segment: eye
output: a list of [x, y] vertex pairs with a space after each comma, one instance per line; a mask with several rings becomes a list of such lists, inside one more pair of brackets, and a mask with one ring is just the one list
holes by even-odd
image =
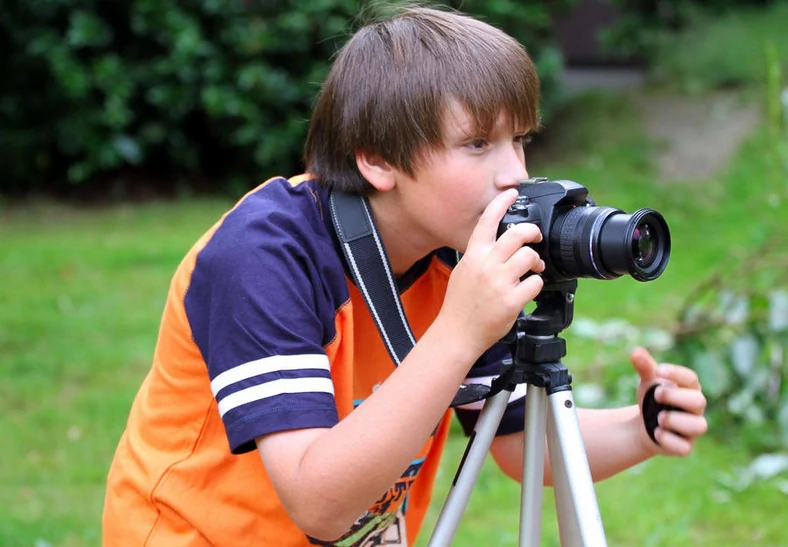
[[466, 142], [465, 146], [473, 150], [483, 150], [487, 145], [486, 139], [480, 138], [476, 138]]
[[529, 144], [532, 140], [532, 136], [529, 134], [519, 134], [521, 135], [516, 135], [514, 138], [514, 142], [520, 144], [523, 148]]

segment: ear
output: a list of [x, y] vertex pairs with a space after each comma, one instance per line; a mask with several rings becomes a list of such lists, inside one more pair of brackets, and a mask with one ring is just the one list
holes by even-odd
[[355, 157], [357, 167], [362, 176], [376, 189], [381, 192], [389, 191], [395, 187], [396, 183], [396, 169], [392, 166], [378, 154], [370, 153], [359, 149]]

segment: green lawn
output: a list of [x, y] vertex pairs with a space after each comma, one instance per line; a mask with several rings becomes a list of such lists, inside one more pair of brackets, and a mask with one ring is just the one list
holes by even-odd
[[77, 546], [98, 545], [100, 512], [103, 501], [103, 482], [133, 396], [149, 366], [168, 281], [183, 253], [228, 204], [217, 200], [121, 207], [98, 210], [65, 208], [50, 204], [4, 210], [0, 224], [0, 270], [3, 274], [0, 297], [0, 370], [6, 380], [0, 384], [0, 428], [6, 440], [0, 456], [0, 546]]
[[[4, 281], [0, 288], [0, 369], [7, 380], [0, 385], [0, 428], [7, 440], [0, 456], [0, 545], [9, 546], [66, 547], [98, 544], [104, 477], [133, 396], [148, 367], [170, 275], [192, 241], [225, 210], [229, 202], [216, 199], [77, 210], [47, 203], [5, 208], [0, 221], [0, 265]], [[578, 296], [576, 315], [600, 320], [619, 316], [639, 325], [668, 323], [688, 291], [712, 270], [725, 266], [733, 250], [748, 248], [765, 226], [785, 221], [779, 212], [764, 205], [764, 186], [740, 184], [735, 173], [745, 169], [753, 180], [769, 180], [756, 153], [763, 137], [756, 133], [726, 173], [707, 181], [665, 189], [656, 187], [645, 141], [633, 110], [620, 100], [585, 98], [586, 116], [575, 120], [579, 131], [604, 119], [598, 138], [575, 149], [562, 166], [544, 164], [537, 172], [579, 180], [591, 189], [599, 204], [618, 206], [626, 210], [647, 205], [661, 210], [670, 222], [676, 245], [669, 269], [659, 281], [641, 284], [627, 278], [609, 282], [583, 280]], [[788, 535], [773, 517], [775, 508], [786, 502], [774, 485], [761, 485], [737, 494], [725, 489], [719, 481], [750, 458], [741, 448], [707, 439], [689, 460], [660, 459], [599, 485], [598, 494], [611, 545], [777, 545], [788, 541]], [[457, 545], [516, 545], [520, 489], [487, 466], [457, 537]], [[568, 364], [581, 384], [590, 365], [621, 366], [627, 347], [598, 348], [570, 334]], [[454, 436], [434, 504], [438, 509], [464, 446], [464, 438]], [[557, 544], [549, 498], [545, 499], [545, 545]], [[606, 168], [596, 169], [588, 155], [599, 157]], [[715, 226], [714, 238], [698, 227]], [[428, 522], [423, 541], [433, 526]]]
[[[738, 493], [726, 485], [738, 467], [746, 465], [748, 457], [741, 449], [704, 439], [692, 457], [683, 459], [665, 458], [654, 459], [597, 485], [596, 491], [609, 546], [650, 547], [782, 546], [788, 544], [788, 533], [778, 513], [786, 506], [786, 495], [771, 484], [762, 483]], [[520, 498], [520, 486], [513, 481], [502, 478], [492, 459], [488, 457], [452, 544], [461, 547], [488, 545], [516, 547], [518, 543]], [[426, 546], [465, 445], [464, 438], [453, 436], [450, 442], [433, 505], [418, 543], [421, 547]], [[542, 546], [560, 546], [551, 489], [545, 489]]]
[[[70, 547], [99, 545], [104, 478], [133, 397], [149, 366], [170, 275], [189, 246], [230, 204], [227, 200], [188, 199], [177, 202], [93, 208], [71, 208], [51, 203], [5, 206], [0, 210], [0, 371], [0, 428], [6, 441], [0, 455], [0, 545], [7, 547]], [[663, 186], [655, 179], [654, 146], [645, 135], [637, 111], [627, 97], [588, 96], [579, 100], [565, 117], [549, 151], [536, 149], [529, 157], [530, 174], [577, 180], [587, 186], [599, 205], [617, 206], [629, 212], [643, 206], [660, 210], [670, 223], [674, 246], [668, 271], [655, 282], [581, 280], [576, 303], [576, 317], [603, 321], [618, 317], [640, 327], [668, 327], [691, 290], [713, 271], [728, 271], [771, 232], [785, 233], [786, 180], [772, 170], [765, 127], [757, 130], [719, 175]], [[775, 546], [788, 544], [788, 535], [781, 516], [788, 501], [775, 483], [759, 483], [739, 493], [725, 484], [753, 457], [717, 430], [687, 459], [657, 459], [598, 485], [597, 492], [611, 546]], [[496, 472], [488, 461], [457, 536], [455, 545], [517, 545], [519, 487]], [[624, 370], [628, 346], [599, 346], [573, 334], [571, 327], [566, 333], [569, 349], [566, 362], [575, 375], [575, 386], [604, 376], [607, 369]], [[431, 515], [420, 542], [424, 546], [465, 444], [463, 437], [452, 436]], [[549, 496], [545, 499], [544, 545], [558, 545]]]

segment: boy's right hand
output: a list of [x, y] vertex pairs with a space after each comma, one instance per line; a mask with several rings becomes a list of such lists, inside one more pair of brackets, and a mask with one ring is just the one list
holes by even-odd
[[526, 222], [515, 225], [497, 239], [497, 230], [501, 220], [518, 195], [516, 190], [510, 189], [499, 195], [487, 206], [470, 238], [464, 254], [451, 275], [439, 318], [453, 323], [455, 332], [462, 333], [461, 338], [479, 355], [507, 334], [525, 305], [539, 294], [543, 286], [543, 279], [536, 274], [520, 280], [528, 272], [543, 272], [544, 264], [537, 252], [526, 245], [541, 241], [542, 235], [538, 226]]

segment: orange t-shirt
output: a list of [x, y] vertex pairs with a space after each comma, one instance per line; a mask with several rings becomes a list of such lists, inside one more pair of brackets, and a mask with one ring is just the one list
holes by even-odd
[[[322, 543], [307, 537], [290, 519], [276, 495], [255, 447], [254, 438], [278, 431], [335, 425], [387, 378], [394, 367], [360, 293], [347, 278], [328, 211], [327, 193], [304, 176], [291, 180], [274, 178], [249, 193], [197, 242], [178, 267], [170, 286], [151, 370], [138, 391], [109, 473], [103, 523], [104, 546], [203, 546], [412, 545], [428, 507], [440, 457], [448, 434], [450, 410], [399, 481], [337, 542]], [[399, 282], [403, 306], [416, 339], [424, 333], [440, 309], [451, 269], [438, 252], [417, 263]]]

